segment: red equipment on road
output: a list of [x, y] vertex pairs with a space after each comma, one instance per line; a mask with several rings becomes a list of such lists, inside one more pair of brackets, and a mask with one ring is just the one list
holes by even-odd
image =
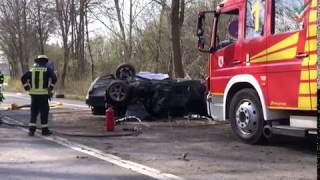
[[114, 131], [115, 124], [114, 111], [112, 107], [110, 107], [106, 110], [105, 117], [105, 129], [108, 131]]

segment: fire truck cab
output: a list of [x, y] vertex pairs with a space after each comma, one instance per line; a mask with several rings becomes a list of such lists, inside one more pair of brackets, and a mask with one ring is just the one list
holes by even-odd
[[[199, 11], [197, 33], [198, 39], [198, 49], [209, 54], [208, 61], [208, 76], [207, 84], [209, 92], [207, 99], [207, 107], [209, 115], [216, 120], [229, 120], [233, 131], [242, 141], [251, 144], [257, 143], [273, 134], [278, 134], [296, 136], [304, 136], [317, 133], [317, 53], [317, 0], [225, 0], [217, 6], [216, 11]], [[211, 32], [209, 36], [205, 36], [206, 31], [205, 24], [207, 14], [213, 14], [213, 18], [209, 19]]]

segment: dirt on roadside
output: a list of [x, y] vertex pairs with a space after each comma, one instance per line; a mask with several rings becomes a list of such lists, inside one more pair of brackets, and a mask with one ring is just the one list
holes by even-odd
[[237, 140], [231, 131], [229, 124], [224, 122], [216, 123], [204, 119], [190, 120], [182, 118], [175, 118], [171, 120], [162, 119], [161, 120], [139, 123], [135, 121], [122, 124], [117, 126], [115, 132], [106, 132], [104, 128], [104, 116], [93, 116], [89, 111], [69, 112], [53, 112], [53, 130], [62, 136], [72, 140], [104, 151], [148, 166], [156, 168], [164, 172], [171, 173], [189, 179], [259, 179], [316, 179], [316, 149], [315, 140], [300, 139], [285, 137], [276, 137], [270, 142], [263, 145], [247, 145]]

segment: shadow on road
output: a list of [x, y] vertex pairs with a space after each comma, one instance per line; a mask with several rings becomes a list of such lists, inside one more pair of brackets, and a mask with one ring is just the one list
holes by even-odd
[[281, 147], [301, 152], [310, 154], [311, 153], [315, 155], [316, 155], [316, 136], [310, 136], [303, 138], [294, 137], [277, 135], [277, 136], [272, 137], [266, 144], [266, 146]]

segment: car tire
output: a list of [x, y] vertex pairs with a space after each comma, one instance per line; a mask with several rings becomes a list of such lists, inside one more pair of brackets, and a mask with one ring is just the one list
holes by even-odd
[[106, 93], [106, 100], [108, 104], [115, 106], [124, 106], [128, 102], [130, 94], [130, 88], [128, 84], [124, 81], [120, 80], [113, 80], [109, 85], [107, 88]]
[[95, 115], [105, 115], [105, 108], [104, 107], [100, 107], [95, 106], [91, 107], [92, 114]]
[[122, 64], [118, 66], [116, 70], [116, 78], [122, 80], [132, 80], [135, 76], [136, 72], [134, 67], [132, 65], [128, 64]]
[[246, 88], [241, 90], [235, 94], [231, 101], [229, 111], [229, 116], [232, 130], [237, 137], [244, 142], [248, 144], [257, 144], [265, 141], [265, 137], [263, 135], [263, 128], [265, 123], [262, 111], [262, 107], [256, 91], [250, 88]]

